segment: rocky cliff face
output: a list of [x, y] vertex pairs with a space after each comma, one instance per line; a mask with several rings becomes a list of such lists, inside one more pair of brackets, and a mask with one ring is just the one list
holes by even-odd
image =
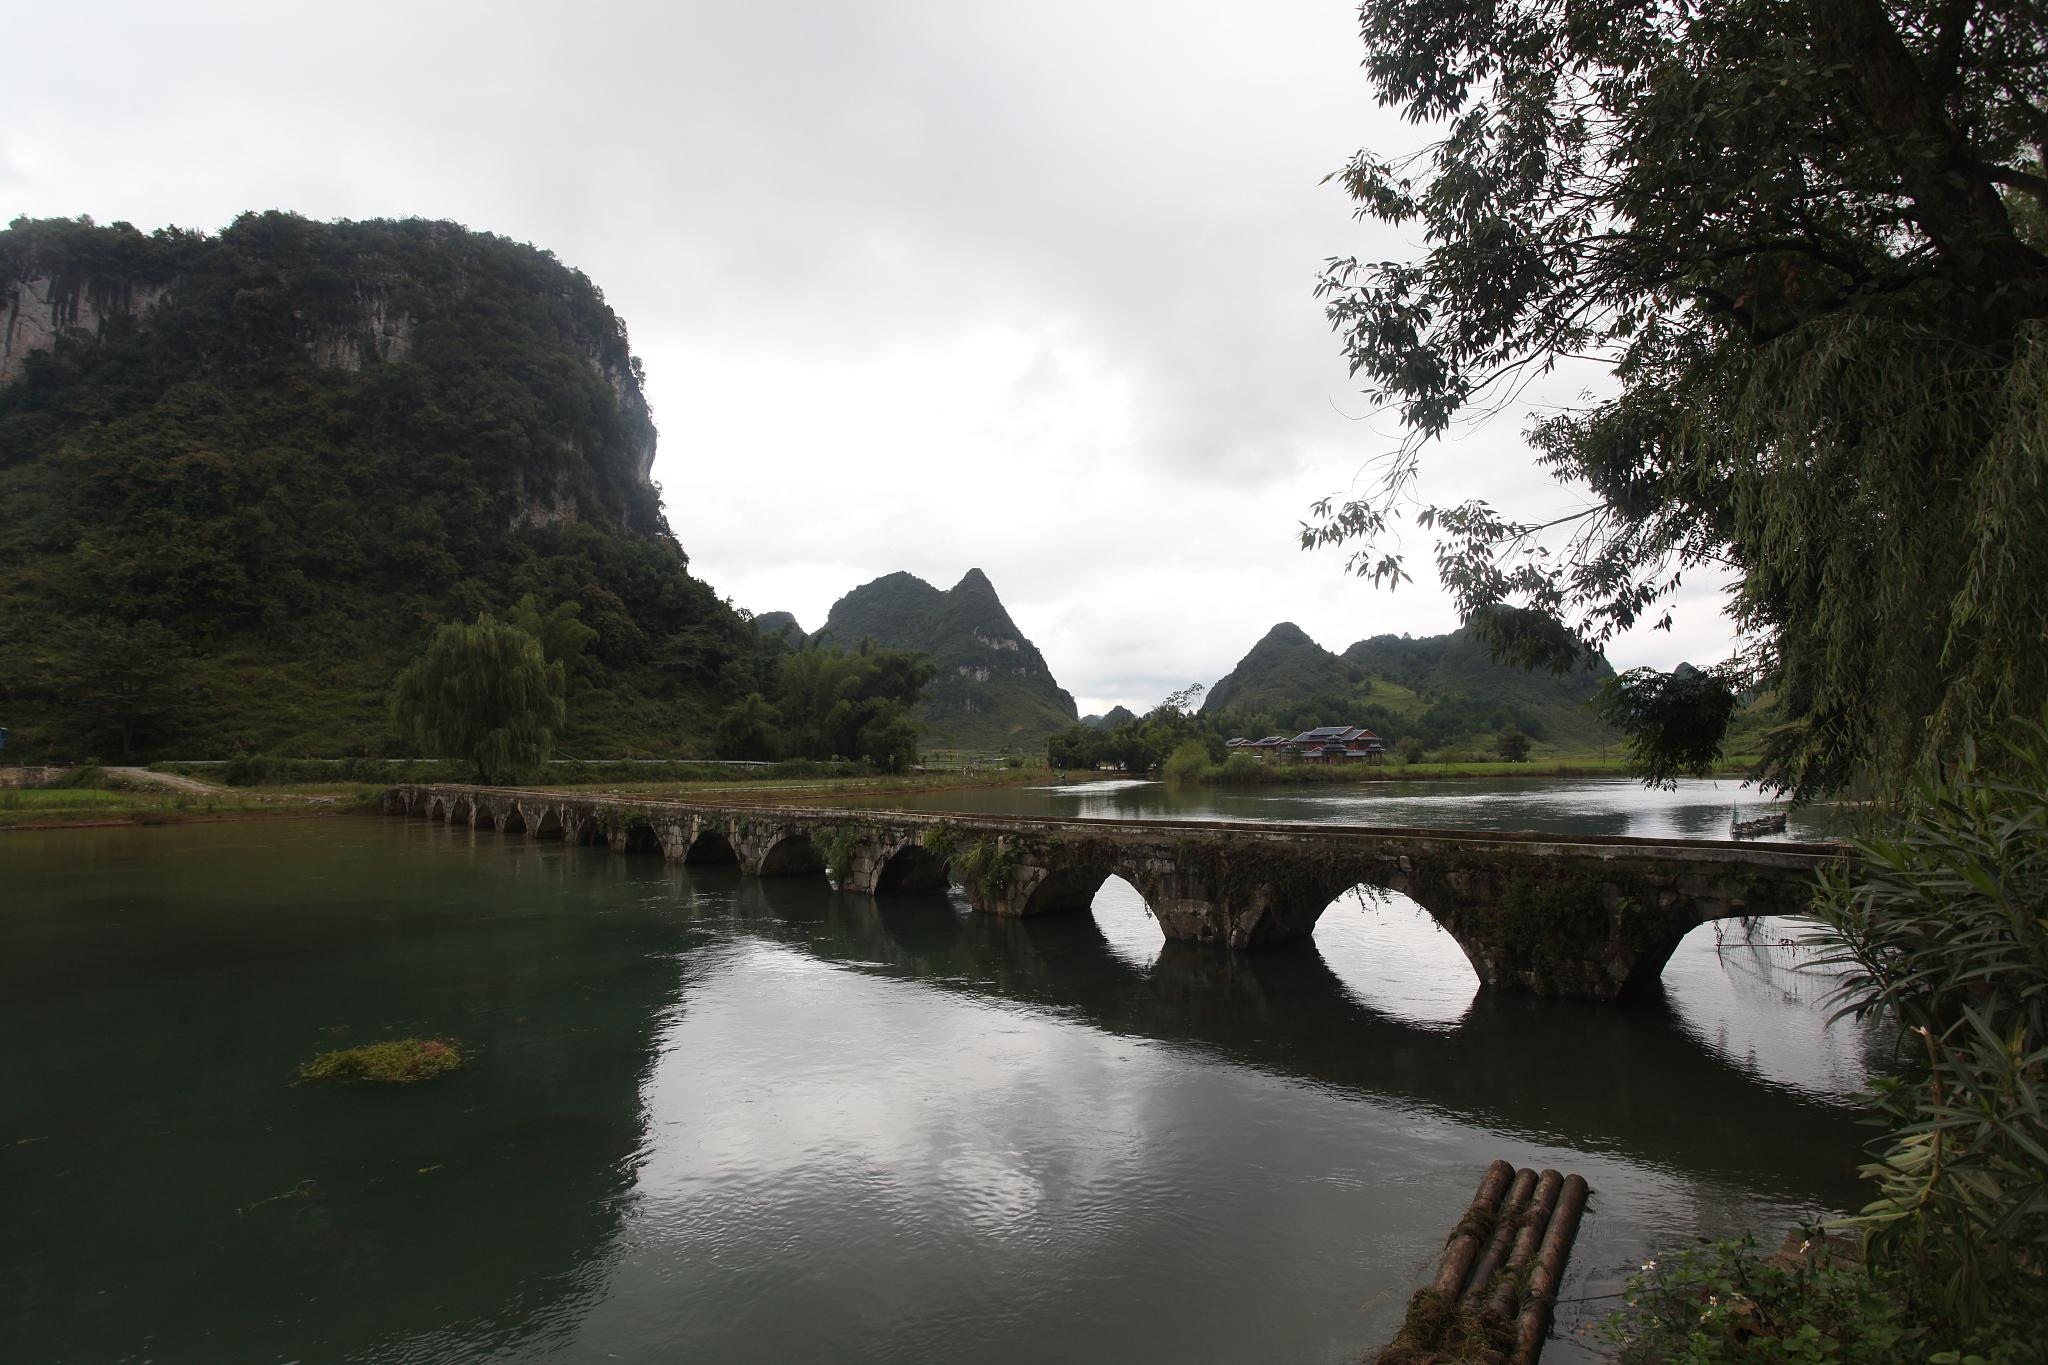
[[[87, 221], [16, 222], [0, 240], [0, 388], [22, 379], [35, 356], [99, 347], [129, 332], [184, 324], [180, 311], [224, 309], [262, 334], [272, 354], [288, 344], [315, 368], [357, 374], [372, 366], [415, 363], [422, 331], [448, 333], [488, 319], [500, 323], [507, 250], [524, 251], [560, 271], [549, 256], [445, 223], [314, 223], [285, 214], [246, 215], [216, 239], [170, 229], [147, 237], [125, 223], [97, 229]], [[584, 277], [563, 270], [580, 288], [559, 289], [548, 341], [568, 347], [610, 392], [615, 440], [597, 441], [582, 423], [557, 432], [562, 449], [552, 469], [514, 468], [504, 482], [508, 526], [546, 528], [595, 517], [647, 534], [666, 534], [651, 479], [657, 436], [622, 326]], [[612, 498], [591, 499], [571, 466], [598, 458], [608, 456]]]
[[98, 341], [111, 323], [131, 320], [155, 306], [168, 290], [163, 284], [124, 280], [97, 280], [86, 276], [33, 273], [24, 278], [0, 281], [0, 386], [19, 377], [30, 355], [54, 350], [61, 336], [80, 341]]
[[894, 573], [864, 585], [837, 601], [817, 639], [850, 647], [867, 638], [885, 647], [915, 649], [926, 653], [938, 670], [919, 715], [929, 744], [982, 748], [1032, 748], [1050, 734], [1077, 722], [1073, 697], [1060, 687], [1037, 647], [1017, 628], [985, 573], [971, 568], [951, 590], [942, 591], [908, 573]]

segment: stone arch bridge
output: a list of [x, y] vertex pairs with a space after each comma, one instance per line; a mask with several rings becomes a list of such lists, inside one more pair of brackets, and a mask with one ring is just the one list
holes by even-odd
[[665, 801], [454, 785], [403, 785], [385, 793], [385, 811], [519, 836], [656, 854], [681, 863], [725, 863], [755, 877], [828, 874], [839, 890], [878, 896], [962, 886], [976, 911], [1017, 916], [1084, 910], [1112, 874], [1136, 887], [1169, 940], [1244, 950], [1308, 937], [1324, 910], [1348, 891], [1407, 894], [1454, 938], [1485, 986], [1604, 1001], [1652, 989], [1681, 938], [1708, 919], [1802, 913], [1810, 902], [1816, 873], [1847, 855], [1836, 845], [1655, 840], [1416, 828], [1082, 819]]

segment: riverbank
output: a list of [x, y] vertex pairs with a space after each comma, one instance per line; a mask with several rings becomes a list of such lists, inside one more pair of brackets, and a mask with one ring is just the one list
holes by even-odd
[[[1453, 779], [1504, 779], [1609, 778], [1633, 776], [1626, 759], [1576, 758], [1514, 762], [1500, 760], [1408, 762], [1397, 759], [1377, 764], [1358, 762], [1342, 764], [1263, 763], [1245, 756], [1234, 756], [1219, 764], [1187, 765], [1177, 774], [1170, 763], [1164, 780], [1220, 786], [1296, 786]], [[1754, 772], [1757, 759], [1740, 755], [1717, 764], [1707, 776], [1722, 779], [1746, 779]]]
[[375, 809], [381, 788], [364, 785], [341, 790], [305, 789], [272, 792], [153, 790], [118, 788], [49, 788], [0, 790], [0, 832], [74, 829], [321, 817]]
[[[176, 786], [143, 785], [159, 774], [140, 774], [133, 782], [114, 775], [102, 786], [19, 788], [0, 790], [0, 831], [52, 830], [315, 817], [376, 811], [388, 783], [371, 781], [220, 786], [182, 778]], [[986, 788], [1024, 787], [1083, 778], [1059, 778], [1044, 766], [861, 776], [799, 776], [780, 779], [730, 775], [709, 780], [675, 780], [570, 782], [546, 781], [518, 784], [525, 789], [672, 800], [711, 796], [727, 804], [827, 804], [851, 798], [862, 800]], [[1102, 772], [1087, 776], [1108, 780], [1122, 775]]]

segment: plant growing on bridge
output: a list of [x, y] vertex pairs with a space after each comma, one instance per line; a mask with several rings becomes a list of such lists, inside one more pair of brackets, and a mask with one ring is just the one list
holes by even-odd
[[1000, 898], [1009, 889], [1020, 856], [1016, 848], [997, 838], [984, 837], [971, 844], [952, 864], [963, 884], [973, 889], [981, 899], [992, 901]]
[[854, 856], [860, 847], [860, 831], [853, 826], [841, 823], [833, 825], [815, 834], [814, 841], [824, 858], [830, 876], [835, 884], [843, 883], [850, 872]]
[[943, 821], [925, 829], [920, 837], [920, 844], [929, 853], [941, 861], [949, 860], [957, 844], [958, 834], [953, 827]]
[[532, 636], [483, 613], [472, 626], [453, 622], [438, 630], [423, 656], [399, 676], [392, 699], [392, 715], [406, 737], [428, 754], [470, 762], [485, 783], [512, 781], [544, 765], [566, 717], [564, 667], [546, 662], [541, 645]]

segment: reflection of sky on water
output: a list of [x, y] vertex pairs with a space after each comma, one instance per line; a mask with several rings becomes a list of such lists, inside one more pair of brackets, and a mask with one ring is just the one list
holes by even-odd
[[970, 789], [889, 798], [889, 804], [921, 808], [1069, 817], [1225, 820], [1467, 828], [1500, 831], [1524, 830], [1654, 838], [1727, 839], [1732, 821], [1783, 811], [1789, 814], [1788, 831], [1776, 839], [1830, 838], [1826, 808], [1795, 809], [1733, 779], [1686, 779], [1670, 790], [1648, 788], [1628, 778], [1492, 780], [1392, 781], [1282, 788], [1190, 788], [1126, 779], [1031, 788]]
[[1453, 1028], [1466, 1014], [1480, 983], [1462, 950], [1422, 907], [1405, 895], [1385, 891], [1369, 894], [1361, 887], [1338, 898], [1316, 923], [1314, 945], [1349, 995], [1363, 1006], [1396, 1019], [1430, 1028]]
[[1092, 906], [1093, 917], [1112, 953], [1135, 968], [1148, 968], [1156, 961], [1165, 942], [1163, 931], [1141, 895], [1130, 883], [1120, 876], [1110, 876], [1096, 893]]
[[[972, 991], [943, 991], [868, 964], [822, 962], [800, 947], [739, 935], [702, 945], [687, 1006], [670, 1017], [642, 1101], [646, 1134], [602, 1298], [552, 1343], [576, 1358], [636, 1357], [667, 1343], [702, 1358], [824, 1360], [1254, 1359], [1355, 1360], [1365, 1344], [1386, 1339], [1480, 1168], [1497, 1153], [1586, 1173], [1600, 1192], [1568, 1273], [1567, 1297], [1610, 1292], [1649, 1245], [1797, 1212], [1711, 1174], [1678, 1174], [1623, 1151], [1561, 1147], [1393, 1099], [1234, 1064], [1199, 1046], [1104, 1031], [1072, 1018]], [[1408, 950], [1400, 933], [1378, 941], [1363, 911], [1333, 934], [1324, 956]], [[1595, 1356], [1569, 1336], [1551, 1343], [1545, 1359], [1581, 1363]], [[1381, 974], [1379, 1007], [1407, 997]], [[1579, 1306], [1566, 1328], [1598, 1315]]]
[[1821, 952], [1801, 942], [1814, 926], [1784, 917], [1762, 917], [1750, 923], [1726, 921], [1699, 926], [1682, 942], [1663, 973], [1664, 988], [1682, 1026], [1705, 1045], [1772, 1082], [1815, 1095], [1846, 1099], [1869, 1084], [1873, 1058], [1884, 1050], [1888, 1035], [1846, 1021], [1830, 1026], [1827, 999], [1837, 977], [1812, 965]]

